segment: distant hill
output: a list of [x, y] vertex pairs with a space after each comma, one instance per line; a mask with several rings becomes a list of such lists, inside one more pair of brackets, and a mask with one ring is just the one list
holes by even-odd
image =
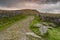
[[19, 15], [19, 14], [30, 15], [37, 15], [39, 12], [36, 10], [28, 9], [24, 9], [22, 10], [0, 10], [0, 17], [12, 16]]
[[36, 10], [32, 9], [24, 9], [20, 10], [0, 10], [0, 17], [3, 16], [12, 16], [20, 14], [29, 15], [38, 15], [49, 16], [56, 17], [60, 17], [60, 14], [48, 13], [42, 13]]
[[18, 15], [22, 15], [20, 14], [27, 15], [35, 15], [39, 16], [41, 20], [44, 20], [52, 22], [58, 24], [60, 24], [60, 14], [48, 13], [43, 13], [36, 11], [38, 10], [28, 9], [24, 9], [20, 10], [0, 10], [0, 18], [5, 17], [13, 16]]
[[23, 14], [34, 15], [36, 15], [40, 13], [36, 10], [26, 9], [22, 10], [21, 10]]
[[47, 16], [58, 17], [60, 17], [60, 14], [48, 13], [40, 13], [40, 15]]
[[0, 10], [0, 17], [5, 17], [18, 15], [22, 14], [27, 15], [34, 15], [35, 14], [36, 16], [37, 11], [35, 10], [23, 9], [25, 10]]

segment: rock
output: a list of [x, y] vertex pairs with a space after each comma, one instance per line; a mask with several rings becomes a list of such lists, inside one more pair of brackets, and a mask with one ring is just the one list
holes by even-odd
[[56, 25], [53, 23], [49, 23], [49, 26], [55, 27]]
[[46, 22], [42, 22], [43, 25], [48, 26], [48, 23]]
[[42, 24], [38, 23], [33, 26], [39, 27], [39, 30], [42, 36], [43, 34], [44, 36], [45, 32], [46, 34], [49, 28], [54, 28], [50, 26], [46, 26]]
[[47, 16], [51, 14], [46, 15], [48, 14], [45, 15], [45, 12], [43, 15], [43, 13], [39, 15], [40, 19], [47, 22], [51, 22], [57, 25], [59, 25], [60, 23], [60, 16], [58, 16], [54, 14], [56, 16]]
[[47, 33], [48, 29], [49, 28], [45, 26], [41, 26], [39, 29], [39, 30], [42, 36], [43, 35], [46, 33]]
[[34, 24], [34, 26], [39, 27], [43, 24], [38, 23], [36, 24]]
[[32, 32], [27, 32], [26, 35], [29, 35], [37, 38], [41, 38], [41, 37]]

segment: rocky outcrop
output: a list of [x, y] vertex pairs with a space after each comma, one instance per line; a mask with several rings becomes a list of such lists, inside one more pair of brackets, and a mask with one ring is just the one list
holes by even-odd
[[53, 16], [55, 15], [51, 16], [52, 15], [48, 16], [40, 15], [39, 16], [41, 20], [51, 22], [56, 24], [60, 24], [60, 16]]
[[[38, 23], [33, 25], [36, 27], [38, 27], [41, 34], [42, 35], [46, 34], [49, 28], [50, 28], [50, 29], [54, 27], [43, 25], [42, 23]], [[47, 24], [46, 22], [45, 24]]]

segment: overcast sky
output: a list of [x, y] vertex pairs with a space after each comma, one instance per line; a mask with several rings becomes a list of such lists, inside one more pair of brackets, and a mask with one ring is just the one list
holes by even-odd
[[10, 10], [23, 9], [35, 9], [41, 12], [48, 12], [52, 13], [50, 12], [56, 13], [60, 13], [60, 0], [0, 0], [0, 9], [6, 10]]

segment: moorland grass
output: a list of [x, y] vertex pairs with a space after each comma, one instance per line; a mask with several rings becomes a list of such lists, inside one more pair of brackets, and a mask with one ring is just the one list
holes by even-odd
[[34, 24], [41, 22], [40, 21], [38, 16], [35, 16], [35, 17], [30, 24], [30, 29], [35, 33], [38, 35], [40, 35], [39, 28], [34, 26]]
[[[49, 29], [48, 30], [48, 34], [43, 37], [45, 40], [60, 40], [60, 26], [56, 26], [55, 28]], [[30, 29], [36, 34], [40, 36], [41, 36], [39, 30], [39, 28], [37, 27], [32, 26], [37, 23], [41, 22], [39, 18], [40, 17], [35, 16], [34, 20], [30, 23]]]
[[1, 31], [6, 28], [10, 25], [12, 24], [25, 18], [27, 18], [27, 16], [23, 15], [15, 15], [17, 16], [12, 16], [8, 17], [0, 18], [0, 31]]

